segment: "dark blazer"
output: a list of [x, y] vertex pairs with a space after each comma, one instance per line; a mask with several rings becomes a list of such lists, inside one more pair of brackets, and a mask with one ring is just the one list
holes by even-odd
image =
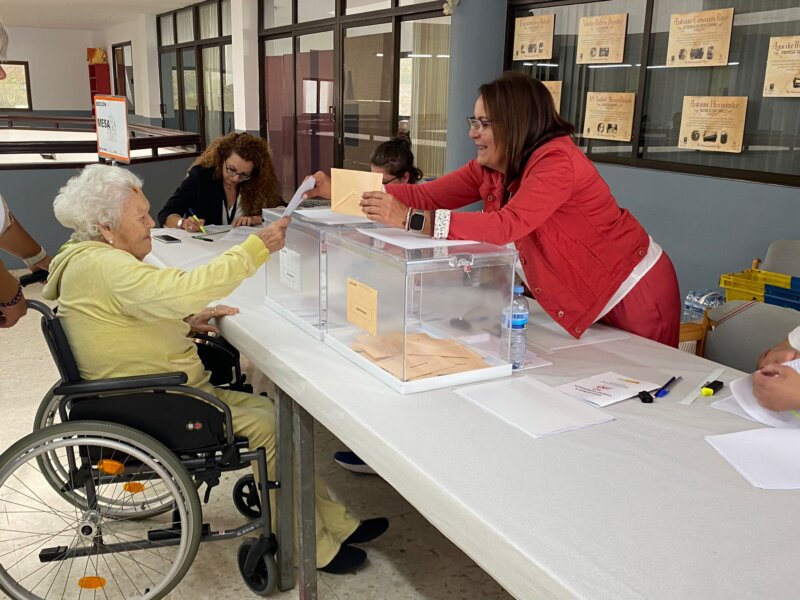
[[158, 214], [158, 221], [160, 226], [164, 226], [167, 217], [172, 214], [177, 214], [183, 217], [189, 216], [188, 208], [192, 209], [199, 219], [204, 219], [206, 224], [225, 225], [222, 221], [222, 214], [225, 197], [222, 180], [214, 178], [214, 168], [206, 168], [198, 165], [191, 168], [186, 176]]

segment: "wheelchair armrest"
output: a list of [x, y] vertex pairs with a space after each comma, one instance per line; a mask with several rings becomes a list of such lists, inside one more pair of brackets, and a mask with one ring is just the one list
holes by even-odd
[[173, 386], [181, 386], [189, 379], [184, 372], [172, 372], [146, 375], [82, 381], [63, 384], [53, 390], [54, 395], [69, 396], [75, 396], [134, 390], [150, 389], [154, 387]]

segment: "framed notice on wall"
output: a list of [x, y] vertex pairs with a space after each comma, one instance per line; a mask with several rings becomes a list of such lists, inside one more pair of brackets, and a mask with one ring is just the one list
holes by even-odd
[[513, 49], [513, 60], [544, 59], [552, 58], [555, 14], [516, 18], [515, 23]]
[[678, 147], [704, 151], [738, 153], [742, 152], [742, 145], [748, 97], [684, 96]]
[[618, 64], [623, 62], [628, 13], [605, 15], [580, 18], [579, 23], [576, 64]]
[[546, 87], [552, 96], [556, 112], [560, 114], [562, 87], [563, 81], [542, 81], [541, 83]]
[[734, 12], [733, 8], [671, 15], [666, 63], [666, 67], [695, 67], [728, 65], [729, 51]]
[[630, 141], [632, 137], [632, 130], [635, 102], [635, 93], [587, 92], [586, 113], [583, 130], [583, 137], [587, 138], [620, 141]]
[[94, 99], [96, 122], [98, 156], [130, 164], [130, 149], [127, 116], [128, 118], [127, 99], [123, 96], [115, 96], [95, 95]]
[[783, 37], [770, 37], [763, 91], [763, 97], [793, 97], [800, 98], [800, 36], [787, 36]]

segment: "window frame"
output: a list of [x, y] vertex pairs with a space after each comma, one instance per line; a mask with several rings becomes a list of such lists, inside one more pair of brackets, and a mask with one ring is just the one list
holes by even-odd
[[[117, 73], [118, 73], [117, 68], [118, 67], [116, 55], [116, 49], [122, 49], [123, 53], [123, 60], [124, 58], [124, 48], [129, 46], [131, 54], [131, 59], [133, 59], [132, 42], [130, 41], [113, 44], [111, 45], [112, 53], [113, 83], [114, 83], [114, 95], [120, 95], [119, 91]], [[135, 95], [131, 94], [132, 99], [128, 108], [128, 113], [130, 114], [135, 113]], [[125, 67], [129, 66], [133, 67], [133, 64], [129, 65], [122, 63]]]
[[18, 108], [4, 107], [0, 106], [0, 111], [7, 112], [29, 112], [33, 110], [31, 85], [30, 78], [30, 74], [29, 61], [9, 60], [0, 61], [0, 65], [24, 65], [27, 102], [28, 106], [27, 108]]

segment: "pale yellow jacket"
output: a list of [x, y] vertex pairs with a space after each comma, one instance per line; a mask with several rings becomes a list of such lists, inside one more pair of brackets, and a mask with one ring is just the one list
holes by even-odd
[[47, 299], [59, 301], [58, 316], [65, 330], [82, 377], [89, 380], [114, 377], [181, 371], [188, 375], [188, 385], [199, 387], [207, 383], [209, 375], [204, 369], [194, 345], [187, 336], [191, 328], [181, 319], [203, 309], [209, 302], [227, 296], [247, 277], [252, 276], [270, 255], [261, 240], [251, 235], [245, 242], [227, 251], [207, 264], [188, 271], [172, 268], [161, 268], [141, 262], [130, 254], [101, 242], [82, 242], [68, 245], [51, 261], [49, 278], [42, 295]]

